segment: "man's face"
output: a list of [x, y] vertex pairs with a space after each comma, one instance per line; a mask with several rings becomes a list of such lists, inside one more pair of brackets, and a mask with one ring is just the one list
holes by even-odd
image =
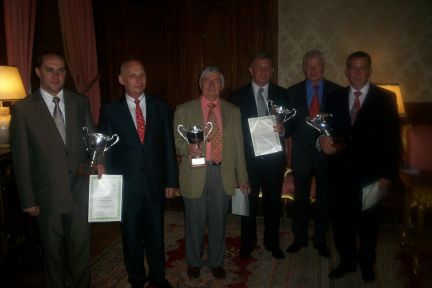
[[66, 70], [64, 61], [59, 57], [55, 55], [47, 55], [43, 57], [40, 67], [36, 67], [35, 70], [36, 74], [40, 80], [40, 87], [51, 95], [56, 96], [63, 88], [65, 80], [66, 74]]
[[265, 85], [269, 82], [272, 77], [274, 69], [273, 65], [270, 59], [255, 59], [249, 68], [249, 72], [255, 84], [256, 84], [261, 87]]
[[369, 80], [370, 75], [372, 70], [370, 66], [367, 58], [363, 57], [359, 58], [353, 58], [350, 62], [345, 72], [351, 86], [358, 90], [362, 88]]
[[323, 79], [324, 67], [324, 65], [319, 57], [308, 57], [310, 58], [306, 58], [303, 68], [306, 79], [310, 80], [314, 84], [318, 84], [319, 81]]
[[220, 97], [220, 94], [224, 86], [222, 82], [221, 76], [219, 72], [209, 72], [203, 77], [201, 81], [200, 86], [202, 92], [202, 96], [206, 97], [209, 101], [213, 101]]
[[128, 62], [122, 67], [120, 75], [118, 77], [119, 83], [125, 87], [126, 94], [134, 98], [139, 98], [144, 91], [146, 86], [146, 73], [143, 65], [138, 61], [133, 60]]

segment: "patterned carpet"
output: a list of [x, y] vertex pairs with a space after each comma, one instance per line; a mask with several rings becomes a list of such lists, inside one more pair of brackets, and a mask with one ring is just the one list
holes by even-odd
[[[401, 259], [402, 255], [398, 241], [399, 237], [399, 227], [388, 225], [381, 227], [381, 234], [377, 251], [377, 279], [375, 283], [366, 285], [362, 280], [360, 271], [347, 275], [343, 280], [331, 281], [327, 278], [328, 271], [338, 263], [337, 255], [332, 246], [332, 257], [328, 259], [320, 257], [311, 245], [295, 254], [287, 254], [284, 260], [276, 260], [272, 258], [271, 253], [259, 246], [254, 252], [251, 259], [246, 260], [238, 257], [238, 253], [240, 245], [239, 234], [239, 217], [230, 215], [228, 218], [226, 238], [226, 252], [224, 265], [227, 272], [227, 279], [220, 281], [214, 279], [211, 273], [207, 268], [203, 268], [200, 279], [189, 280], [186, 273], [184, 245], [184, 229], [183, 216], [182, 212], [167, 211], [165, 221], [166, 275], [169, 282], [175, 287], [229, 287], [233, 288], [252, 287], [346, 287], [354, 288], [359, 287], [415, 287], [408, 284], [409, 280], [404, 275], [404, 268]], [[127, 281], [127, 276], [123, 263], [121, 241], [120, 239], [93, 261], [92, 276], [92, 287], [130, 287]], [[290, 222], [287, 218], [281, 221], [281, 246], [284, 250], [291, 242], [293, 237], [290, 231]], [[261, 236], [263, 231], [262, 218], [258, 218], [258, 229]]]

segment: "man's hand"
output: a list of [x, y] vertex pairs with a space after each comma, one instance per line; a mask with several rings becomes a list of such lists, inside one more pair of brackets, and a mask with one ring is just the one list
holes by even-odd
[[196, 157], [200, 157], [202, 155], [202, 151], [199, 145], [195, 144], [188, 144], [188, 150], [190, 159], [191, 158]]
[[250, 192], [250, 187], [249, 183], [239, 183], [239, 187], [242, 192], [245, 193], [249, 194]]
[[389, 179], [385, 178], [380, 178], [379, 181], [378, 186], [379, 184], [379, 188], [383, 190], [387, 190], [389, 188], [391, 181]]
[[104, 165], [100, 164], [97, 164], [95, 167], [96, 173], [97, 171], [98, 179], [101, 179], [103, 173], [104, 175], [105, 173], [105, 169]]
[[276, 125], [274, 127], [273, 125], [274, 131], [278, 133], [278, 135], [282, 137], [285, 133], [285, 129], [283, 123], [283, 122], [276, 121]]
[[178, 196], [179, 190], [178, 188], [167, 188], [169, 187], [165, 188], [165, 194], [166, 198], [174, 198], [177, 194]]
[[338, 150], [334, 143], [334, 141], [333, 137], [329, 136], [319, 136], [318, 142], [319, 140], [319, 145], [321, 149], [325, 154], [330, 155], [335, 154]]
[[40, 213], [39, 206], [34, 206], [32, 207], [31, 207], [23, 209], [22, 210], [26, 213], [30, 214], [30, 215], [35, 217], [40, 215]]

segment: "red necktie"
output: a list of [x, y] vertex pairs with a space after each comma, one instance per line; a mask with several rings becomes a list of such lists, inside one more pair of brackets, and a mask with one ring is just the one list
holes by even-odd
[[214, 109], [217, 106], [213, 103], [208, 103], [209, 111], [207, 121], [211, 122], [213, 124], [213, 128], [211, 134], [210, 133], [211, 145], [211, 160], [216, 163], [220, 163], [222, 160], [222, 135], [220, 127], [216, 117]]
[[317, 85], [315, 85], [313, 86], [314, 92], [311, 103], [309, 109], [309, 116], [312, 118], [316, 116], [319, 112], [320, 110], [320, 106], [318, 96], [318, 92], [319, 86]]
[[354, 92], [355, 98], [352, 109], [351, 110], [350, 117], [351, 115], [351, 125], [354, 125], [355, 122], [361, 105], [360, 106], [360, 101], [359, 97], [361, 96], [362, 92], [360, 91], [356, 91]]
[[140, 105], [139, 106], [140, 101], [139, 99], [135, 99], [136, 109], [136, 121], [137, 127], [136, 127], [141, 143], [144, 143], [145, 127], [145, 122], [142, 111]]

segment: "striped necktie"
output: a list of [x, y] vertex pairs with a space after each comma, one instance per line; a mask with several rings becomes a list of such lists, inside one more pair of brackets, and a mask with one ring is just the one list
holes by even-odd
[[60, 98], [58, 97], [53, 97], [52, 101], [53, 101], [55, 105], [53, 113], [53, 118], [64, 144], [66, 144], [66, 130], [64, 118], [63, 114], [59, 106]]

